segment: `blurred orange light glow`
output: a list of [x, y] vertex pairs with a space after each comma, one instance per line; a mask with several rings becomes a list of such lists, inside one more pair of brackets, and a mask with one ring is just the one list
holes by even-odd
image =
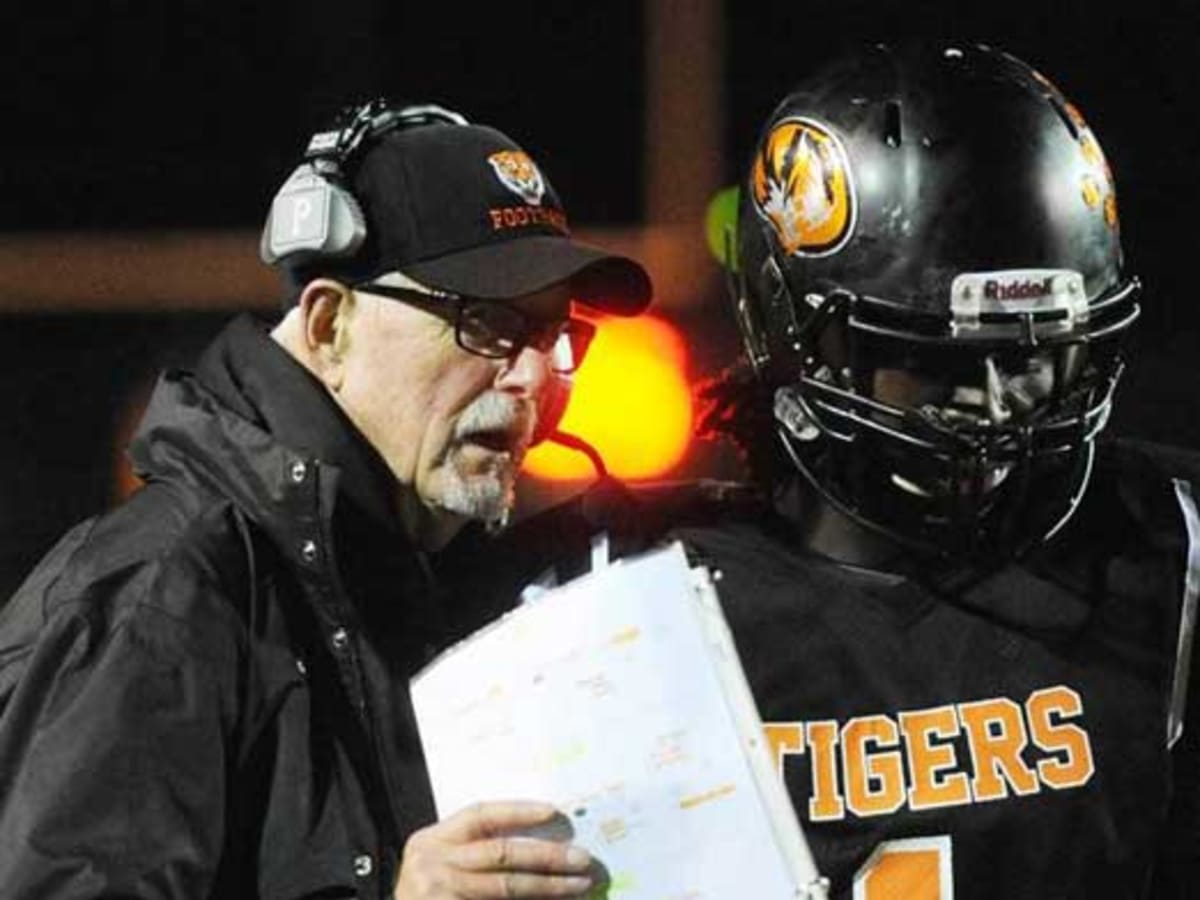
[[[683, 338], [674, 326], [660, 318], [645, 316], [629, 319], [608, 316], [594, 318], [598, 330], [584, 363], [576, 374], [573, 393], [559, 429], [584, 439], [597, 449], [612, 475], [627, 480], [660, 477], [680, 461], [688, 449], [693, 419], [691, 392], [686, 377], [687, 353]], [[523, 466], [528, 474], [551, 481], [592, 479], [594, 471], [585, 455], [545, 441], [530, 451]]]

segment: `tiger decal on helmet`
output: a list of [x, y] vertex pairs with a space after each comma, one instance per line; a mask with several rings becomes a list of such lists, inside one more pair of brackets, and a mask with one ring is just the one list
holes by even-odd
[[776, 123], [762, 143], [754, 161], [751, 178], [754, 206], [775, 231], [780, 245], [788, 255], [823, 256], [837, 252], [849, 239], [854, 229], [856, 210], [854, 187], [846, 152], [840, 140], [825, 126], [805, 118], [789, 118]]

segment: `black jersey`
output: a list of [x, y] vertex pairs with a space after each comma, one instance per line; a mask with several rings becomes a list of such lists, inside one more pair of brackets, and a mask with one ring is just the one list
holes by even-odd
[[1142, 448], [1123, 445], [1105, 452], [1083, 505], [1066, 529], [1036, 554], [949, 588], [923, 579], [849, 567], [799, 549], [787, 522], [767, 515], [674, 530], [695, 558], [720, 572], [717, 586], [774, 752], [820, 869], [833, 883], [832, 896], [867, 900], [963, 898], [1121, 898], [1195, 895], [1151, 880], [1155, 859], [1172, 853], [1193, 872], [1199, 851], [1193, 822], [1167, 823], [1173, 791], [1190, 791], [1178, 804], [1185, 820], [1195, 801], [1194, 762], [1177, 759], [1181, 750], [1195, 755], [1193, 734], [1169, 751], [1170, 715], [1190, 543], [1179, 498], [1187, 489], [1165, 476], [1172, 467], [1196, 473], [1196, 462], [1182, 454], [1166, 462]]

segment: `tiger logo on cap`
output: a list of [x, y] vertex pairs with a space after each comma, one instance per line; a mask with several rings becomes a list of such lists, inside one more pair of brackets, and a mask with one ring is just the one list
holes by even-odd
[[530, 157], [522, 151], [500, 151], [489, 156], [488, 160], [498, 178], [504, 186], [521, 197], [530, 205], [539, 207], [545, 192], [545, 183], [539, 170]]
[[772, 227], [781, 246], [789, 256], [825, 256], [835, 253], [843, 247], [852, 235], [856, 220], [856, 199], [847, 154], [839, 138], [826, 126], [808, 119], [793, 116], [776, 123], [763, 142], [754, 163], [751, 176], [753, 202], [757, 211]]

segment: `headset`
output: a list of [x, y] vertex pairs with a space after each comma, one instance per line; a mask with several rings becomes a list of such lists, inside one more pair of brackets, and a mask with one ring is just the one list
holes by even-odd
[[260, 243], [260, 258], [269, 265], [307, 263], [323, 259], [341, 260], [353, 257], [366, 239], [366, 222], [360, 205], [349, 189], [349, 167], [360, 152], [388, 132], [434, 124], [467, 125], [469, 121], [459, 113], [434, 104], [395, 106], [385, 98], [376, 98], [364, 104], [343, 110], [332, 127], [314, 134], [308, 143], [303, 162], [296, 168], [275, 195]]

